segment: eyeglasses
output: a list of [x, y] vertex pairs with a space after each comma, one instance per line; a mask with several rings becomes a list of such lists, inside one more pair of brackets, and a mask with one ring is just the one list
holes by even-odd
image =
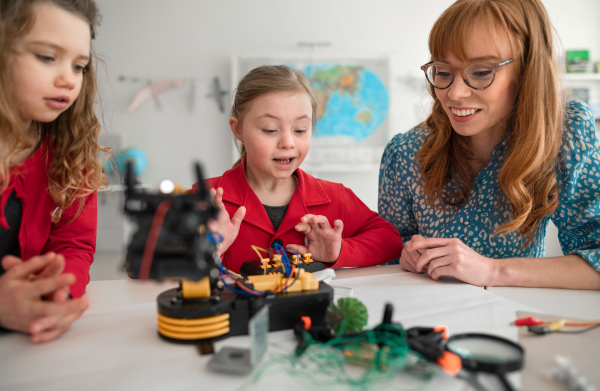
[[[489, 87], [494, 81], [496, 72], [499, 68], [514, 61], [514, 59], [510, 59], [499, 63], [490, 63], [482, 62], [472, 63], [463, 68], [462, 73], [463, 79], [468, 86], [474, 89], [480, 90]], [[447, 89], [453, 82], [457, 72], [452, 68], [445, 64], [432, 61], [420, 67], [425, 74], [428, 81], [434, 88], [441, 89]]]

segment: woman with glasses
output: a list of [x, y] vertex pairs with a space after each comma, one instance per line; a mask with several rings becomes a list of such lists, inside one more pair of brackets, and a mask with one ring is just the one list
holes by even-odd
[[[527, 286], [600, 290], [600, 143], [596, 135], [593, 115], [584, 103], [575, 101], [566, 103], [562, 100], [552, 24], [540, 0], [459, 0], [447, 9], [434, 24], [429, 39], [431, 61], [422, 66], [433, 101], [432, 110], [426, 121], [406, 133], [395, 136], [388, 145], [382, 158], [379, 189], [379, 213], [399, 230], [405, 244], [399, 263], [406, 270], [417, 273], [427, 272], [433, 279], [448, 275], [477, 286]], [[550, 219], [557, 225], [564, 256], [545, 258], [545, 232]]]

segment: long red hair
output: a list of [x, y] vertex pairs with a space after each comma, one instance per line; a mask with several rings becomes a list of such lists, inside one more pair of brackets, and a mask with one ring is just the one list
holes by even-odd
[[[544, 217], [553, 212], [558, 204], [558, 192], [555, 168], [559, 157], [559, 150], [562, 142], [564, 109], [560, 94], [558, 65], [553, 40], [553, 29], [545, 9], [540, 0], [459, 0], [447, 9], [434, 24], [429, 39], [429, 48], [432, 58], [443, 59], [448, 50], [462, 60], [467, 62], [466, 43], [474, 21], [486, 27], [492, 36], [497, 36], [501, 30], [507, 31], [515, 60], [517, 95], [512, 111], [508, 119], [508, 139], [506, 155], [499, 174], [500, 197], [506, 196], [511, 218], [497, 229], [497, 233], [518, 231], [519, 235], [528, 237], [527, 244], [533, 239], [534, 230]], [[433, 87], [429, 86], [429, 91], [434, 100], [433, 109], [425, 123], [431, 130], [417, 157], [422, 173], [424, 194], [428, 203], [447, 209], [466, 204], [475, 176], [468, 160], [473, 154], [465, 138], [453, 131], [450, 121], [435, 93]], [[456, 186], [447, 186], [452, 181]]]

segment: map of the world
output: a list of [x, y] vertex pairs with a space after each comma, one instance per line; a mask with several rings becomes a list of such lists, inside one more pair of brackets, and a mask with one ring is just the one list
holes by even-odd
[[316, 92], [318, 101], [317, 124], [316, 136], [344, 136], [352, 138], [355, 142], [359, 142], [367, 138], [377, 131], [386, 118], [389, 110], [389, 97], [388, 92], [384, 84], [376, 74], [361, 65], [347, 65], [322, 63], [308, 65], [302, 69], [310, 80]]

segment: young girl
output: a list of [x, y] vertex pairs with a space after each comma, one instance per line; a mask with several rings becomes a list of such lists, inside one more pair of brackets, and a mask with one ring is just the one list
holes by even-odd
[[238, 273], [243, 262], [258, 259], [251, 245], [266, 249], [277, 248], [276, 243], [289, 250], [312, 254], [312, 259], [336, 267], [377, 265], [399, 257], [402, 246], [401, 238], [395, 228], [372, 211], [349, 189], [342, 185], [314, 178], [299, 168], [309, 151], [312, 133], [316, 123], [316, 101], [310, 84], [303, 72], [284, 66], [262, 66], [251, 71], [241, 80], [236, 92], [229, 124], [235, 138], [241, 142], [240, 158], [234, 166], [220, 177], [210, 179], [216, 204], [221, 210], [219, 219], [210, 225], [211, 229], [223, 235], [224, 240], [219, 250], [225, 267]]
[[107, 185], [98, 157], [100, 151], [107, 151], [97, 143], [100, 126], [93, 107], [96, 96], [96, 83], [91, 45], [98, 19], [98, 10], [93, 0], [22, 0], [0, 2], [0, 131], [0, 254], [2, 270], [0, 276], [0, 327], [31, 333], [31, 341], [38, 342], [53, 339], [68, 329], [87, 307], [87, 301], [78, 298], [84, 294], [95, 249], [96, 231], [96, 190]]
[[[561, 101], [557, 53], [553, 40], [553, 27], [540, 0], [459, 0], [446, 10], [435, 23], [429, 38], [431, 61], [422, 66], [434, 102], [433, 109], [426, 122], [392, 140], [383, 155], [380, 178], [379, 210], [383, 218], [393, 221], [405, 240], [405, 249], [400, 260], [402, 267], [412, 272], [427, 272], [434, 280], [446, 274], [478, 286], [522, 286], [591, 289], [600, 289], [600, 192], [597, 185], [600, 181], [600, 143], [596, 135], [593, 116], [584, 102], [571, 102], [565, 106]], [[564, 256], [545, 258], [544, 236], [550, 218], [557, 225]]]

